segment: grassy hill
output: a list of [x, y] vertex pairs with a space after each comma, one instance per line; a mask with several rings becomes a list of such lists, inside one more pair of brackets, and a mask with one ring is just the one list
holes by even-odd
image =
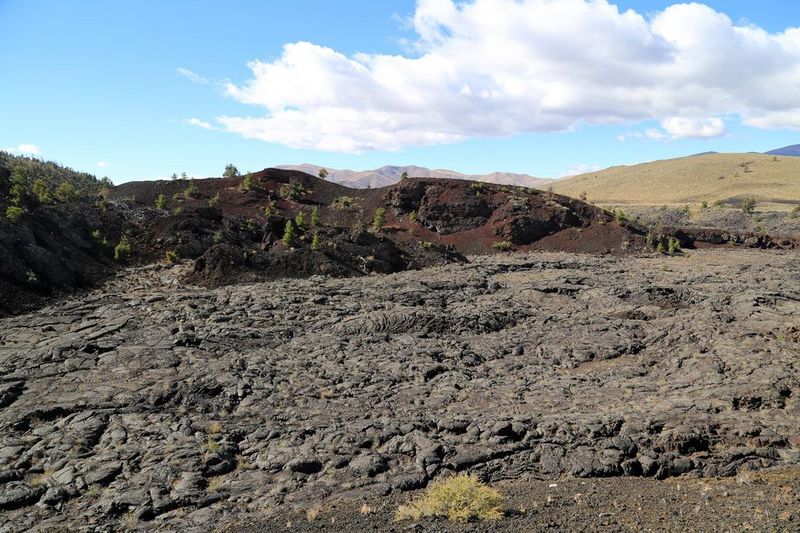
[[800, 202], [800, 158], [748, 153], [736, 154], [708, 154], [646, 163], [630, 166], [618, 166], [553, 182], [553, 188], [555, 192], [579, 198], [584, 195], [589, 202], [604, 205], [651, 205], [715, 203], [738, 205], [744, 197], [752, 197], [762, 206], [789, 209]]

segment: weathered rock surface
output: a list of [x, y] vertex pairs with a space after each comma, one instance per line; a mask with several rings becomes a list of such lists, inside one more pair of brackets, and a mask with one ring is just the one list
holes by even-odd
[[345, 279], [318, 277], [207, 289], [181, 283], [191, 265], [131, 268], [92, 293], [30, 314], [0, 320], [0, 502], [5, 532], [75, 528], [206, 531], [210, 525], [260, 517], [271, 508], [303, 506], [332, 497], [360, 495], [378, 496], [423, 487], [432, 479], [452, 472], [473, 471], [488, 480], [601, 476], [730, 476], [743, 469], [800, 463], [800, 346], [796, 332], [800, 324], [800, 264], [792, 251], [708, 250], [681, 257], [605, 257], [562, 254], [526, 254], [473, 257], [468, 264]]

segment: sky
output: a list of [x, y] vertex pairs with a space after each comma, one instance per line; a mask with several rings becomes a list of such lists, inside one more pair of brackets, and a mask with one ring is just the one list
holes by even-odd
[[388, 165], [416, 165], [474, 173], [501, 171], [556, 177], [612, 166], [713, 151], [730, 152], [765, 151], [800, 141], [800, 2], [716, 0], [686, 5], [665, 1], [557, 0], [291, 0], [129, 0], [0, 0], [0, 149], [43, 157], [120, 182], [165, 177], [175, 172], [200, 177], [220, 175], [228, 162], [245, 172], [282, 164], [313, 163], [332, 168], [368, 169]]

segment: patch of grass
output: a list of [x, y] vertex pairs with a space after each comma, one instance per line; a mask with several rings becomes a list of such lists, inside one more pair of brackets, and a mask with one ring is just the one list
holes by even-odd
[[395, 515], [395, 521], [410, 520], [416, 520], [426, 517], [442, 517], [453, 521], [466, 522], [473, 520], [497, 520], [503, 517], [502, 505], [503, 497], [497, 490], [482, 483], [476, 476], [468, 475], [460, 475], [449, 479], [433, 482], [420, 498], [407, 504], [399, 507]]
[[499, 241], [492, 244], [492, 247], [497, 250], [502, 251], [508, 251], [512, 249], [513, 248], [513, 244], [509, 241]]

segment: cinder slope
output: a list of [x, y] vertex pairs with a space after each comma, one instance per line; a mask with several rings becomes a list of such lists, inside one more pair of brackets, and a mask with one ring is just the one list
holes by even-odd
[[678, 204], [723, 201], [743, 198], [749, 196], [762, 203], [793, 205], [800, 202], [800, 158], [747, 153], [743, 154], [710, 154], [658, 161], [629, 166], [620, 166], [576, 176], [553, 183], [553, 191], [578, 198], [584, 193], [589, 202], [604, 204]]

